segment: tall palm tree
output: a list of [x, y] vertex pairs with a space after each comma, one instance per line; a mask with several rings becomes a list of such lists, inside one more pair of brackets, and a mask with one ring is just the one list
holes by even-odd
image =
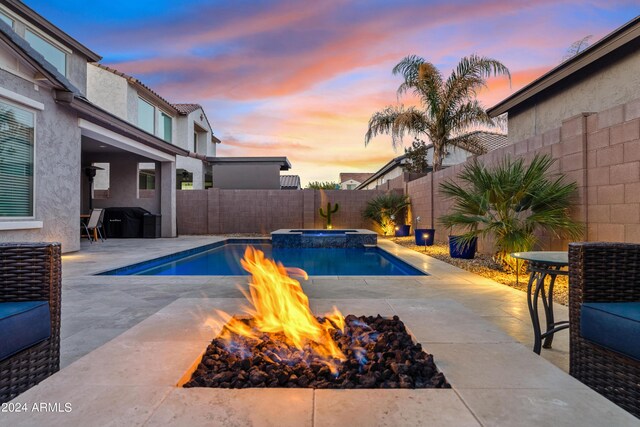
[[411, 55], [406, 57], [393, 68], [393, 74], [402, 76], [404, 80], [397, 90], [398, 98], [410, 91], [420, 99], [423, 108], [396, 106], [390, 106], [376, 113], [370, 118], [365, 139], [366, 146], [374, 136], [381, 134], [391, 134], [394, 148], [402, 145], [403, 136], [408, 133], [417, 137], [425, 136], [434, 147], [433, 169], [437, 171], [441, 168], [445, 150], [454, 137], [457, 145], [475, 152], [482, 151], [476, 139], [455, 138], [473, 127], [482, 125], [493, 126], [494, 123], [476, 97], [478, 90], [486, 86], [486, 79], [492, 76], [505, 75], [510, 79], [510, 73], [507, 67], [495, 59], [473, 55], [461, 59], [456, 68], [446, 80], [440, 71], [431, 63], [416, 55]]
[[[474, 153], [483, 152], [484, 148], [474, 136], [465, 137], [461, 134], [475, 126], [496, 126], [476, 97], [478, 89], [486, 87], [486, 81], [490, 76], [506, 75], [511, 82], [510, 72], [507, 67], [497, 60], [473, 54], [460, 60], [457, 66], [446, 80], [435, 65], [416, 55], [410, 55], [401, 60], [393, 69], [393, 74], [402, 76], [404, 80], [397, 90], [398, 98], [410, 91], [419, 98], [422, 108], [395, 106], [389, 106], [370, 117], [364, 145], [368, 145], [372, 138], [381, 134], [391, 134], [394, 149], [402, 145], [403, 136], [408, 133], [418, 137], [426, 137], [433, 146], [433, 171], [440, 171], [446, 150], [454, 137], [456, 145]], [[434, 203], [434, 191], [432, 178], [430, 191], [432, 208]], [[431, 228], [434, 228], [434, 209], [431, 208]]]

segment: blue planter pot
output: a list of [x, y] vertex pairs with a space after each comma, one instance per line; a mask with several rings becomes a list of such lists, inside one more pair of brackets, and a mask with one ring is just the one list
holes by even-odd
[[452, 258], [469, 259], [473, 259], [477, 248], [477, 238], [473, 238], [472, 242], [466, 245], [457, 245], [457, 238], [460, 236], [449, 236], [449, 243], [450, 255]]
[[395, 231], [395, 237], [405, 237], [410, 235], [410, 231], [411, 225], [399, 225]]
[[435, 229], [415, 229], [415, 241], [416, 245], [421, 246], [429, 246], [433, 245], [435, 236]]

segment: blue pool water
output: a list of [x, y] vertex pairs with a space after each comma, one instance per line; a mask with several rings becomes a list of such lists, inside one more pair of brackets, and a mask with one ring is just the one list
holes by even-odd
[[[426, 274], [378, 248], [274, 248], [269, 244], [255, 242], [250, 245], [264, 252], [267, 258], [275, 259], [287, 267], [295, 267], [303, 269], [311, 276], [337, 275], [346, 276], [413, 276]], [[207, 246], [103, 273], [101, 275], [174, 275], [178, 276], [199, 275], [244, 275], [248, 274], [241, 268], [240, 262], [248, 243], [228, 243]]]

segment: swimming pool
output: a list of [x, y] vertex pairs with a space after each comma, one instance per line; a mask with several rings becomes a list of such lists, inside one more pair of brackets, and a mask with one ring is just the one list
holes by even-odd
[[221, 242], [121, 268], [101, 273], [101, 275], [172, 275], [179, 276], [202, 275], [247, 275], [239, 263], [248, 244], [264, 252], [266, 257], [275, 259], [288, 267], [296, 267], [305, 270], [309, 276], [339, 275], [344, 276], [417, 276], [426, 274], [377, 247], [369, 248], [274, 248], [265, 240], [246, 241]]

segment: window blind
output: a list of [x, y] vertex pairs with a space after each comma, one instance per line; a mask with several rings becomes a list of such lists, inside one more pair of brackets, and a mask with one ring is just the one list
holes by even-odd
[[28, 217], [33, 216], [33, 189], [34, 131], [34, 113], [0, 102], [0, 217]]

